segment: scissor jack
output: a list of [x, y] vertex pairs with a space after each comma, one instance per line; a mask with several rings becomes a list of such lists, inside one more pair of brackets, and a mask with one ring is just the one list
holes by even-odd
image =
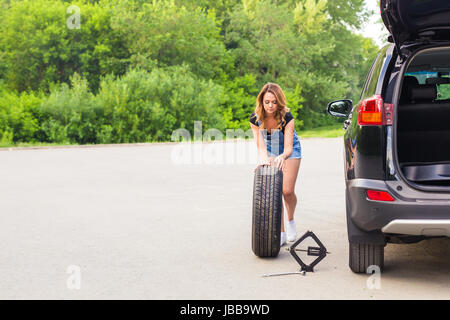
[[[307, 231], [302, 237], [295, 241], [293, 245], [285, 249], [294, 257], [294, 258], [301, 267], [300, 271], [296, 272], [291, 272], [272, 274], [264, 274], [263, 277], [278, 276], [284, 275], [297, 274], [306, 275], [306, 272], [314, 272], [314, 268], [319, 262], [325, 258], [327, 254], [330, 254], [322, 243], [312, 231]], [[308, 237], [310, 237], [317, 243], [318, 247], [312, 246], [308, 246], [307, 250], [303, 249], [297, 249], [296, 247]], [[308, 265], [303, 262], [296, 252], [306, 252], [308, 256], [315, 256], [317, 257], [313, 262]]]

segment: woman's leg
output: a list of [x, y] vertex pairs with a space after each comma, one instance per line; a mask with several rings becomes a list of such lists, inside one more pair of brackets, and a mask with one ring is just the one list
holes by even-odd
[[281, 226], [281, 232], [285, 232], [284, 223], [284, 207], [286, 206], [288, 218], [288, 221], [291, 221], [294, 217], [295, 208], [297, 203], [297, 198], [294, 191], [295, 189], [295, 185], [300, 165], [301, 159], [287, 159], [285, 162], [285, 166], [283, 170], [283, 192], [282, 203]]
[[[288, 221], [294, 220], [294, 214], [297, 203], [297, 198], [295, 194], [295, 185], [299, 170], [301, 159], [296, 159], [290, 158], [285, 161], [285, 166], [283, 170], [283, 191], [284, 205], [286, 206]], [[282, 225], [283, 230], [284, 228], [282, 223]]]

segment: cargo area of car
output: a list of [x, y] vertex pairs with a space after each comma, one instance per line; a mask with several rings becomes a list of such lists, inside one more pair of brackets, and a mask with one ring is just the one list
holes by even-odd
[[450, 47], [425, 51], [414, 58], [409, 65], [404, 76], [399, 102], [397, 106], [397, 156], [403, 175], [409, 180], [420, 185], [450, 186]]

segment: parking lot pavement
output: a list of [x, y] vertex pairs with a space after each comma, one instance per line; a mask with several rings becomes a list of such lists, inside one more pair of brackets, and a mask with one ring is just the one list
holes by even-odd
[[0, 151], [0, 188], [1, 210], [0, 237], [0, 299], [450, 299], [450, 242], [448, 238], [435, 239], [411, 245], [387, 245], [385, 261], [386, 269], [378, 280], [372, 276], [353, 274], [348, 267], [348, 250], [345, 217], [342, 138], [332, 139], [302, 139], [303, 156], [296, 188], [298, 200], [295, 216], [299, 236], [308, 230], [313, 230], [331, 253], [316, 268], [316, 273], [268, 278], [262, 278], [263, 274], [298, 270], [299, 266], [287, 251], [282, 250], [277, 258], [263, 259], [256, 257], [251, 251], [251, 224], [254, 158], [255, 147], [252, 141], [235, 142], [237, 160], [215, 161], [221, 143], [204, 144], [200, 154], [192, 149], [190, 154], [178, 144], [148, 144], [78, 148], [46, 148]]

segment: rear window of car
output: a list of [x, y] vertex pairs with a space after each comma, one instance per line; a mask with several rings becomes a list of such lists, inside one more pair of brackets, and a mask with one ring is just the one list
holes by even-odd
[[409, 72], [405, 73], [405, 76], [413, 76], [417, 79], [419, 84], [436, 84], [437, 88], [437, 100], [450, 100], [450, 71], [446, 72], [424, 71], [419, 71], [417, 72]]

